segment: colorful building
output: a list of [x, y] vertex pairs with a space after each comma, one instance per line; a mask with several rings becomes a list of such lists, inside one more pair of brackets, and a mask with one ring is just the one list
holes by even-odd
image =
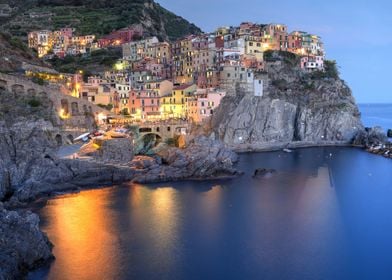
[[222, 91], [217, 91], [210, 89], [206, 89], [204, 90], [199, 90], [192, 96], [188, 98], [187, 111], [187, 115], [188, 119], [196, 123], [200, 123], [214, 114], [215, 109], [219, 106], [222, 99], [226, 93]]
[[162, 117], [166, 119], [169, 118], [187, 118], [187, 110], [188, 98], [190, 98], [196, 90], [196, 84], [186, 84], [178, 86], [174, 87], [172, 93], [165, 95], [161, 97], [161, 107]]

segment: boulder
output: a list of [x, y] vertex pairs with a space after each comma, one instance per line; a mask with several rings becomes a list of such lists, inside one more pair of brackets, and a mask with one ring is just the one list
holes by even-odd
[[39, 216], [28, 211], [11, 211], [5, 210], [0, 204], [0, 264], [0, 279], [22, 279], [28, 271], [33, 269], [40, 265], [53, 259], [53, 256], [51, 252], [52, 246], [46, 235], [39, 230]]
[[200, 136], [193, 139], [185, 149], [174, 148], [172, 147], [161, 148], [158, 154], [162, 159], [163, 165], [156, 164], [152, 164], [141, 174], [137, 175], [134, 181], [142, 183], [187, 179], [209, 179], [235, 176], [241, 174], [233, 166], [238, 160], [238, 156], [220, 141], [210, 139], [204, 136]]
[[384, 131], [381, 127], [375, 127], [371, 128], [367, 128], [363, 131], [359, 131], [355, 136], [353, 140], [353, 144], [355, 145], [359, 145], [369, 147], [373, 145], [375, 145], [384, 144], [388, 142], [388, 140], [387, 136]]
[[127, 163], [132, 160], [134, 155], [133, 150], [133, 146], [131, 138], [125, 138], [106, 139], [100, 142], [100, 147], [94, 155], [97, 158], [105, 162], [122, 163]]
[[255, 170], [253, 176], [255, 178], [269, 178], [274, 174], [276, 173], [276, 170], [272, 169], [259, 168]]

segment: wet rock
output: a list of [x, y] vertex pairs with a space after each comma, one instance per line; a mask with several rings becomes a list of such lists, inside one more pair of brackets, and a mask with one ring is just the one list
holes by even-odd
[[371, 147], [369, 146], [383, 144], [388, 142], [388, 140], [387, 136], [381, 127], [375, 127], [373, 128], [366, 128], [365, 130], [358, 132], [354, 139], [353, 140], [353, 144], [356, 145], [361, 145], [367, 147]]
[[37, 215], [27, 211], [11, 211], [5, 210], [0, 204], [0, 279], [21, 279], [30, 270], [35, 268], [41, 264], [47, 262], [53, 258], [53, 256], [51, 252], [52, 246], [46, 235], [39, 230], [39, 219]]
[[276, 170], [272, 169], [259, 168], [255, 170], [253, 176], [255, 178], [269, 178], [273, 176], [276, 172]]
[[241, 174], [232, 165], [238, 160], [238, 156], [221, 142], [203, 136], [199, 136], [192, 140], [188, 146], [184, 149], [172, 148], [162, 149], [158, 154], [162, 159], [163, 165], [156, 164], [151, 164], [147, 167], [147, 171], [135, 177], [134, 182], [144, 183], [151, 182], [168, 181], [186, 179], [204, 179], [219, 178], [235, 176]]

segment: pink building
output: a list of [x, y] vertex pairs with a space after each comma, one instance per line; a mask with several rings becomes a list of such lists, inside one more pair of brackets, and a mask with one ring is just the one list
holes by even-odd
[[149, 90], [134, 90], [129, 93], [129, 112], [134, 118], [139, 119], [148, 120], [159, 119], [161, 114], [160, 109], [160, 97], [157, 91]]
[[62, 28], [61, 27], [60, 32], [64, 37], [71, 38], [73, 36], [74, 28]]
[[210, 89], [200, 90], [199, 89], [193, 97], [188, 99], [187, 110], [187, 114], [188, 118], [197, 123], [201, 122], [214, 114], [215, 109], [219, 106], [222, 99], [226, 93], [219, 91], [214, 91]]

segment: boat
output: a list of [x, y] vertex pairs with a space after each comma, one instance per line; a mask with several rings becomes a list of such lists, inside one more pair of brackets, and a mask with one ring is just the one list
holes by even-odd
[[282, 150], [284, 151], [283, 152], [289, 153], [293, 152], [293, 151], [287, 148], [286, 148]]
[[82, 140], [84, 142], [88, 141], [90, 133], [88, 132], [86, 133], [85, 133], [79, 136], [74, 139], [74, 142], [76, 142], [80, 140]]

